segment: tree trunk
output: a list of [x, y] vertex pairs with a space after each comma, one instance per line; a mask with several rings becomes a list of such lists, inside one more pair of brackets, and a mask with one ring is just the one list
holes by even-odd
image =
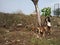
[[41, 27], [41, 19], [40, 12], [38, 6], [39, 5], [35, 5], [35, 9], [37, 17], [39, 27], [40, 25]]

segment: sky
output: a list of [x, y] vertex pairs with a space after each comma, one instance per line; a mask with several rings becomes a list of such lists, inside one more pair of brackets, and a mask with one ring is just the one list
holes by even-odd
[[[26, 14], [28, 14], [32, 13], [35, 9], [33, 2], [30, 0], [0, 0], [0, 12], [12, 13], [17, 12], [21, 12], [21, 11]], [[59, 3], [60, 3], [60, 0], [39, 0], [38, 5], [38, 6], [40, 10], [45, 7], [52, 7], [52, 10], [54, 8], [54, 4]]]

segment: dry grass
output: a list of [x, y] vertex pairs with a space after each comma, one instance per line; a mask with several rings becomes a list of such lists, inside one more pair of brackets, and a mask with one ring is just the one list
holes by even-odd
[[[33, 31], [30, 31], [31, 30], [31, 25], [33, 23], [34, 26], [36, 26], [36, 23], [37, 23], [36, 15], [24, 15], [24, 14], [3, 14], [4, 13], [0, 14], [0, 45], [60, 45], [60, 23], [57, 22], [60, 22], [60, 17], [51, 17], [51, 20], [52, 20], [52, 29], [53, 29], [53, 33], [50, 36], [47, 36], [45, 38], [40, 39], [38, 38], [38, 39], [36, 38], [36, 33], [34, 33]], [[16, 27], [16, 24], [21, 23], [24, 25], [22, 27]], [[28, 25], [28, 28], [25, 27]], [[43, 20], [45, 19], [42, 17]], [[4, 27], [6, 26], [7, 28]], [[12, 32], [11, 30], [13, 30]], [[3, 25], [3, 24], [5, 24]], [[4, 26], [4, 25], [6, 25]], [[6, 15], [6, 16], [5, 16]], [[12, 18], [11, 18], [12, 17]], [[14, 17], [14, 18], [13, 17]], [[8, 21], [9, 20], [9, 21]], [[11, 20], [11, 21], [10, 20]], [[1, 23], [2, 22], [2, 23]], [[8, 28], [8, 29], [7, 29]]]

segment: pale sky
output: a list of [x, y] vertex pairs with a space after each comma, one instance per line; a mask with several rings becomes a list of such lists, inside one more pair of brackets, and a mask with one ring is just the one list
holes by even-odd
[[[30, 14], [31, 13], [35, 10], [34, 5], [31, 0], [0, 0], [0, 12], [12, 13], [15, 12], [22, 10], [21, 11], [26, 14]], [[52, 7], [52, 10], [55, 3], [60, 3], [60, 0], [39, 0], [38, 5], [40, 10], [45, 7]]]

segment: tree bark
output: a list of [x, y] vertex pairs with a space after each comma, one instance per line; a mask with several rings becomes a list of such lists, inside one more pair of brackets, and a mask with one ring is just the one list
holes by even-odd
[[41, 19], [40, 12], [38, 6], [39, 5], [35, 5], [35, 9], [37, 17], [39, 27], [40, 25], [41, 27]]

